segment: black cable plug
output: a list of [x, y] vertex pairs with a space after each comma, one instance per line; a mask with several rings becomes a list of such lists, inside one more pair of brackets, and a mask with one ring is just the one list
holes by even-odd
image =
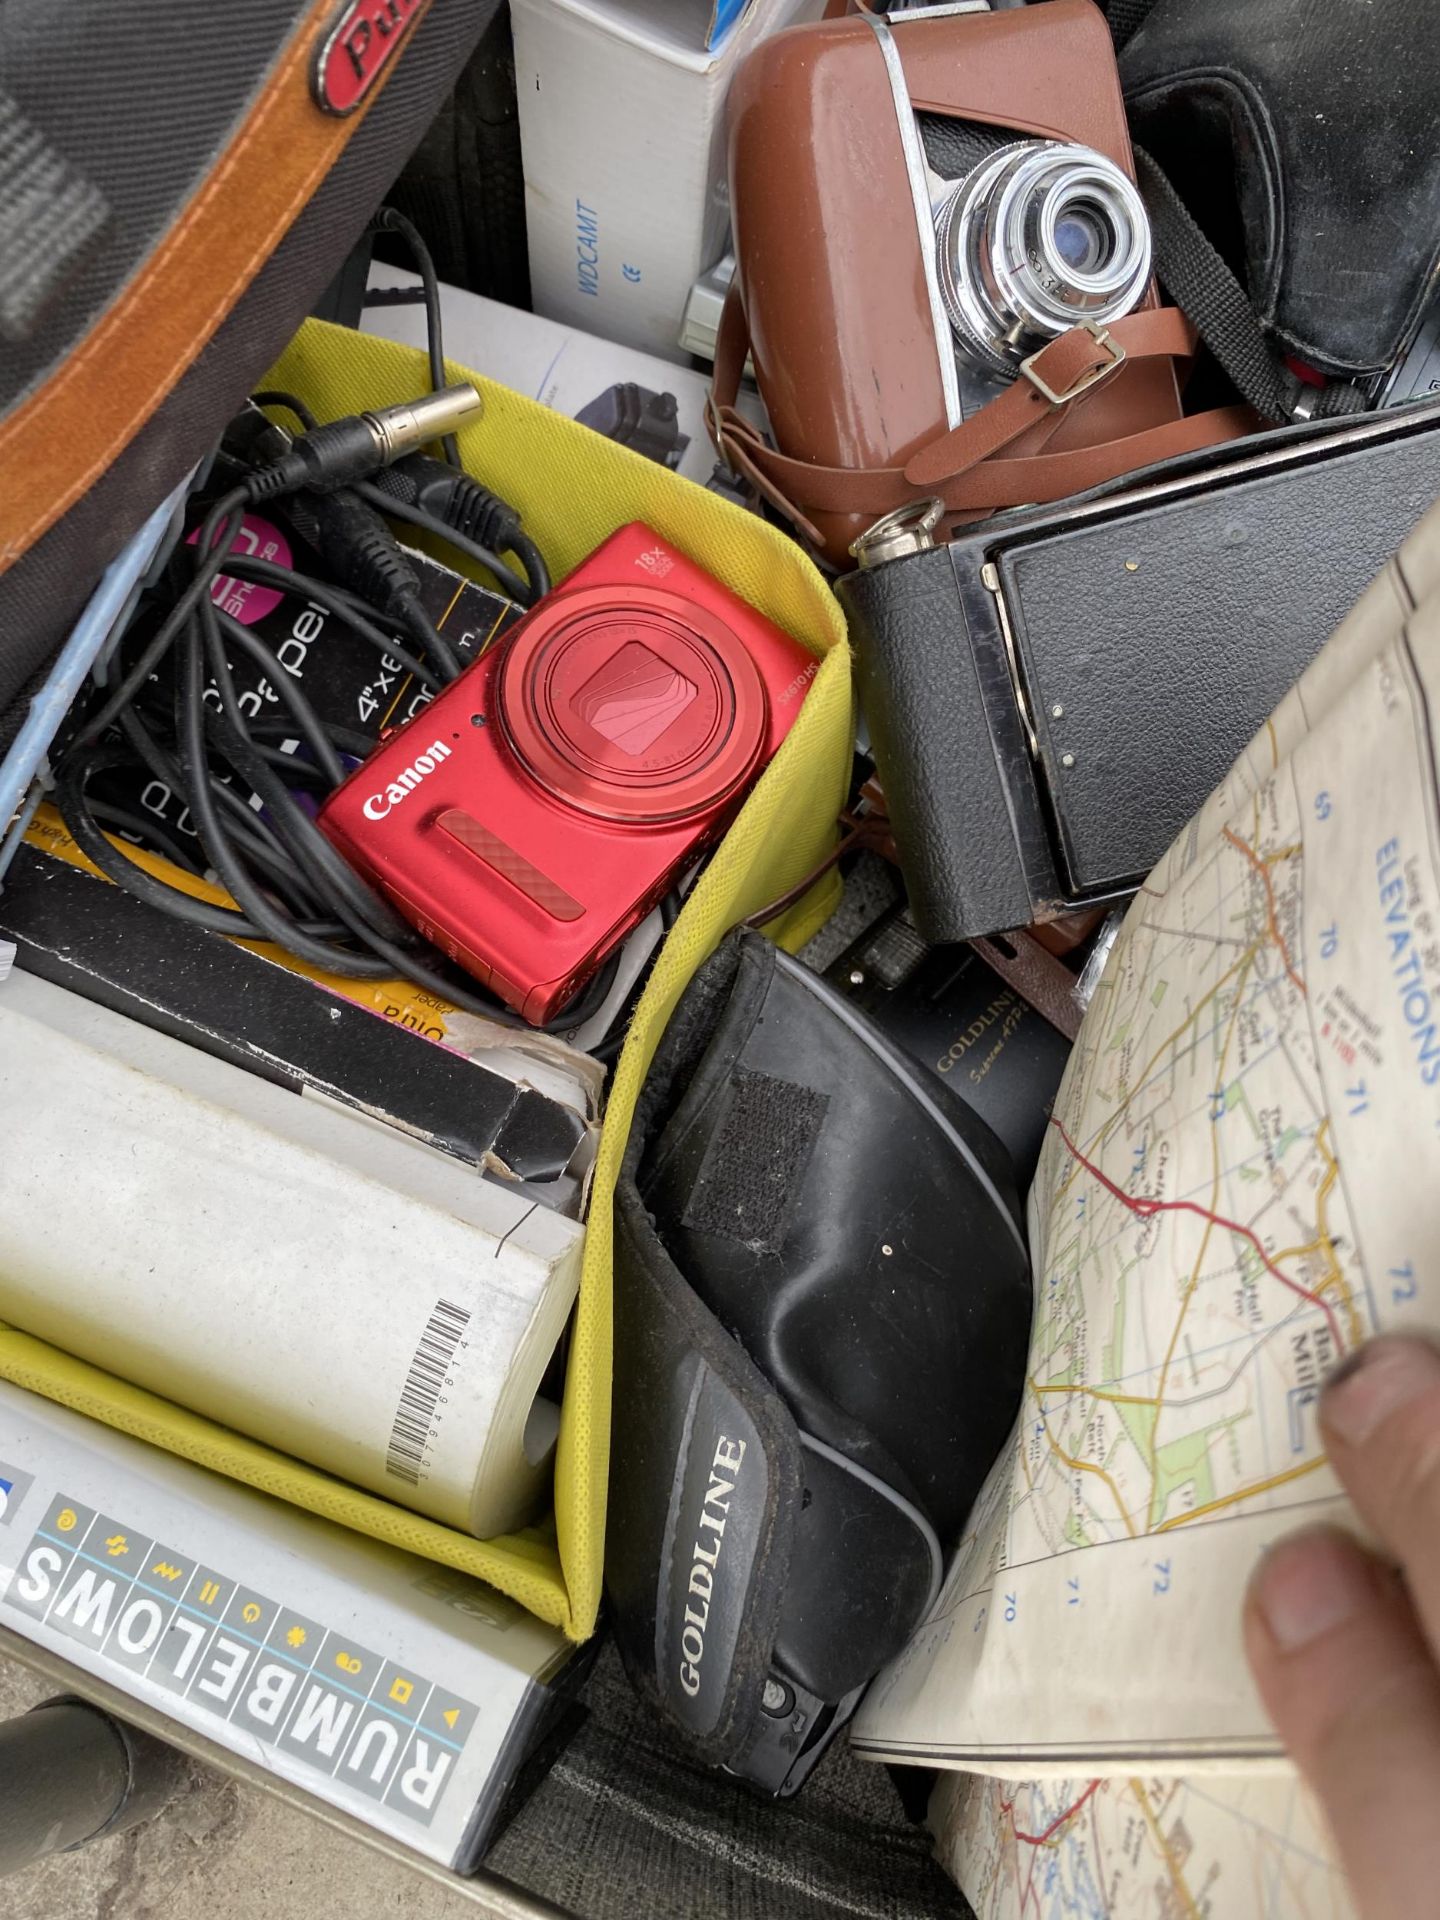
[[239, 465], [255, 470], [264, 469], [285, 456], [292, 444], [292, 436], [268, 417], [252, 398], [228, 423], [220, 443], [220, 453]]
[[336, 580], [380, 613], [403, 624], [429, 654], [444, 680], [453, 680], [460, 671], [458, 658], [425, 612], [419, 575], [380, 514], [351, 488], [341, 488], [325, 494], [303, 489], [290, 499], [287, 515], [296, 531], [320, 553]]
[[403, 602], [420, 591], [419, 576], [380, 515], [348, 487], [325, 494], [302, 488], [287, 504], [287, 516], [294, 530], [322, 557], [336, 580], [380, 613], [394, 617], [401, 613]]
[[247, 486], [248, 499], [255, 503], [304, 488], [326, 493], [354, 482], [442, 437], [480, 414], [483, 405], [475, 387], [465, 383], [405, 403], [355, 415], [325, 424], [299, 436], [275, 463], [253, 475]]
[[550, 589], [550, 577], [537, 545], [525, 532], [518, 511], [466, 473], [420, 453], [402, 458], [367, 482], [368, 496], [383, 508], [386, 500], [395, 516], [448, 534], [461, 552], [469, 552], [497, 573], [508, 591], [513, 592], [513, 578], [489, 556], [510, 553], [520, 561], [529, 584], [521, 604], [531, 605]]
[[508, 552], [522, 527], [520, 515], [511, 505], [465, 473], [419, 452], [407, 455], [374, 476], [373, 487], [393, 501], [425, 513], [472, 542], [496, 552]]

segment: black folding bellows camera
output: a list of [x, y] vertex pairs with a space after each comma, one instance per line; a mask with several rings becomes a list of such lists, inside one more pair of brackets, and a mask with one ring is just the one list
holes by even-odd
[[1399, 412], [1288, 428], [1146, 470], [1145, 475], [1064, 505], [997, 518], [943, 547], [933, 543], [922, 507], [889, 517], [858, 544], [860, 568], [837, 583], [855, 647], [863, 703], [917, 926], [937, 944], [1024, 926], [1133, 889], [1159, 858], [1440, 490], [1440, 402]]

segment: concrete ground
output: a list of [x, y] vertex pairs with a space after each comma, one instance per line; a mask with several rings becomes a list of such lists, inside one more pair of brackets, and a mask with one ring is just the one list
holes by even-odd
[[[269, 1795], [195, 1766], [190, 1788], [159, 1819], [126, 1834], [95, 1842], [73, 1854], [54, 1856], [0, 1883], [0, 1910], [8, 1920], [366, 1920], [404, 1914], [407, 1920], [475, 1920], [476, 1906]], [[57, 1692], [53, 1684], [10, 1662], [0, 1662], [0, 1721], [24, 1711]]]

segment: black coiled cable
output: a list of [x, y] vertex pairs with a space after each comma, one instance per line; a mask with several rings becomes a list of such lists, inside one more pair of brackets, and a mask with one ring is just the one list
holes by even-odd
[[[458, 982], [426, 943], [340, 855], [296, 793], [321, 800], [347, 777], [346, 760], [374, 743], [325, 722], [261, 637], [215, 605], [210, 589], [221, 573], [312, 598], [432, 693], [458, 676], [461, 662], [420, 599], [419, 580], [380, 515], [406, 519], [408, 502], [381, 494], [363, 477], [335, 489], [301, 490], [281, 463], [255, 471], [209, 506], [194, 543], [191, 576], [114, 687], [99, 685], [56, 769], [56, 804], [81, 850], [115, 883], [170, 916], [233, 937], [267, 940], [328, 973], [358, 979], [401, 977], [467, 1011], [517, 1028], [529, 1024], [471, 983]], [[165, 783], [188, 807], [207, 861], [236, 904], [219, 907], [154, 877], [129, 858], [104, 831], [104, 822], [134, 831], [135, 819], [90, 796], [91, 783], [114, 768], [140, 766]], [[549, 586], [548, 572], [512, 508], [448, 464], [412, 455], [452, 483], [442, 502], [452, 502], [465, 527], [452, 529], [421, 505], [414, 515], [486, 566], [527, 606]], [[249, 505], [290, 492], [296, 526], [347, 584], [338, 585], [231, 550]], [[230, 659], [237, 652], [260, 670], [289, 718], [280, 733], [301, 743], [302, 753], [280, 752], [273, 724], [248, 720], [237, 695]], [[444, 381], [433, 273], [417, 233], [396, 215], [383, 223], [415, 246], [427, 291], [433, 380]], [[614, 981], [613, 961], [545, 1031], [569, 1031], [594, 1016]], [[268, 392], [256, 398], [291, 411], [306, 433], [328, 433], [293, 395]], [[519, 561], [523, 577], [465, 530], [478, 528]], [[173, 689], [167, 702], [158, 692], [157, 672], [168, 662]], [[174, 852], [160, 829], [155, 844]]]

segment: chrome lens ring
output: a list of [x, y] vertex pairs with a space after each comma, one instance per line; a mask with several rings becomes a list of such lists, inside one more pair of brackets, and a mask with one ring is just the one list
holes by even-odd
[[961, 350], [981, 369], [1010, 376], [1021, 359], [1073, 325], [1108, 323], [1135, 309], [1152, 271], [1149, 221], [1136, 187], [1118, 166], [1092, 149], [1059, 141], [1026, 141], [998, 149], [961, 181], [935, 211], [941, 296]]

